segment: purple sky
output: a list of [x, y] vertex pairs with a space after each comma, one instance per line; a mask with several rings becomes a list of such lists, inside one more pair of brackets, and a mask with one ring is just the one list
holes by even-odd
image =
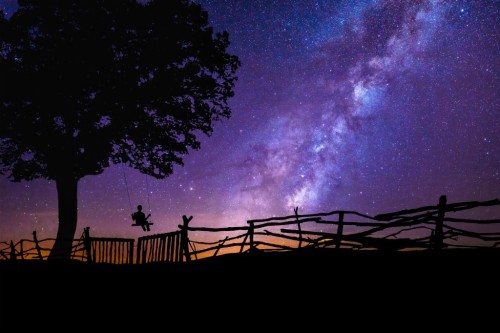
[[[83, 227], [90, 226], [92, 234], [98, 236], [137, 237], [144, 234], [141, 229], [129, 227], [131, 210], [125, 184], [126, 179], [133, 209], [138, 203], [151, 210], [155, 233], [176, 230], [183, 214], [194, 216], [191, 226], [219, 226], [246, 225], [246, 219], [292, 214], [294, 206], [299, 206], [299, 213], [316, 213], [338, 209], [354, 210], [372, 215], [400, 209], [436, 204], [441, 194], [447, 194], [449, 202], [492, 199], [500, 197], [500, 1], [216, 1], [200, 1], [208, 11], [211, 24], [218, 30], [228, 30], [232, 44], [229, 51], [239, 56], [242, 63], [234, 97], [231, 102], [233, 117], [216, 125], [212, 137], [203, 139], [201, 149], [186, 156], [185, 166], [176, 168], [172, 176], [160, 182], [120, 166], [109, 167], [102, 175], [85, 177], [79, 184], [79, 236]], [[54, 237], [57, 229], [57, 205], [55, 183], [44, 180], [14, 183], [0, 176], [0, 240], [30, 238], [32, 230], [37, 230], [39, 238]], [[499, 209], [480, 209], [479, 218], [499, 218]], [[15, 1], [0, 0], [0, 4], [9, 12], [15, 10]]]

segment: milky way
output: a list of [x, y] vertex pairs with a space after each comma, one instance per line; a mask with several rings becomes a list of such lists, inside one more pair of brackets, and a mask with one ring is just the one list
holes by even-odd
[[[242, 63], [234, 97], [230, 101], [233, 117], [216, 125], [213, 136], [203, 139], [201, 149], [186, 156], [185, 166], [176, 168], [172, 177], [159, 181], [120, 166], [109, 167], [102, 175], [85, 177], [79, 185], [79, 227], [91, 226], [94, 234], [137, 237], [143, 232], [129, 227], [131, 210], [139, 203], [151, 210], [156, 232], [175, 230], [183, 214], [194, 215], [193, 226], [216, 226], [245, 225], [247, 219], [291, 214], [296, 206], [301, 213], [315, 213], [337, 209], [346, 209], [373, 214], [437, 203], [440, 194], [447, 194], [449, 201], [490, 200], [499, 197], [500, 191], [500, 57], [500, 2], [493, 1], [199, 1], [209, 14], [209, 20], [217, 31], [228, 30], [231, 42], [230, 52], [239, 56]], [[54, 237], [57, 225], [57, 206], [55, 184], [44, 180], [16, 183], [0, 178], [0, 240], [27, 237], [36, 229], [44, 237]], [[16, 9], [12, 1], [1, 1], [9, 12]], [[492, 214], [494, 209], [484, 209], [482, 214]]]

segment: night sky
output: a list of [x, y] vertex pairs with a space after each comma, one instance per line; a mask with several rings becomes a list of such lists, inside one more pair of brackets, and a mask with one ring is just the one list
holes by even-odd
[[[449, 202], [496, 199], [500, 194], [500, 1], [260, 1], [225, 1], [199, 1], [209, 13], [209, 19], [216, 31], [227, 30], [231, 41], [230, 52], [239, 56], [241, 61], [234, 97], [230, 101], [233, 117], [216, 124], [213, 136], [203, 138], [201, 148], [185, 157], [185, 166], [176, 168], [173, 175], [163, 180], [156, 180], [119, 165], [107, 169], [100, 176], [87, 176], [79, 182], [79, 217], [77, 238], [85, 226], [91, 226], [91, 235], [136, 238], [145, 232], [131, 226], [130, 214], [138, 203], [152, 212], [153, 234], [176, 230], [182, 215], [194, 215], [191, 226], [244, 226], [247, 219], [293, 214], [293, 207], [299, 206], [299, 213], [316, 213], [338, 209], [353, 210], [372, 215], [407, 208], [436, 204], [440, 195], [447, 194]], [[39, 238], [55, 237], [57, 229], [57, 199], [55, 183], [46, 180], [12, 183], [5, 177], [0, 177], [0, 240], [30, 238], [32, 230], [37, 230]], [[477, 215], [481, 218], [499, 218], [498, 208], [485, 208]], [[15, 9], [15, 1], [1, 0], [0, 4], [9, 14]]]

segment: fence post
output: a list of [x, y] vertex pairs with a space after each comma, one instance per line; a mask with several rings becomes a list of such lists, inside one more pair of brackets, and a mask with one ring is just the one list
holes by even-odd
[[10, 260], [15, 260], [17, 259], [16, 254], [15, 247], [13, 242], [11, 239], [10, 246], [10, 251], [11, 249], [10, 256]]
[[23, 243], [25, 242], [21, 239], [19, 243], [20, 243], [20, 250], [19, 255], [22, 261], [23, 259], [24, 261], [24, 248]]
[[41, 252], [41, 249], [39, 245], [39, 242], [37, 238], [37, 234], [36, 231], [33, 231], [33, 237], [38, 256], [40, 260], [44, 260], [43, 259]]
[[434, 241], [434, 250], [439, 250], [443, 248], [443, 241], [444, 237], [443, 228], [444, 218], [446, 207], [447, 199], [446, 195], [442, 195], [439, 200], [438, 209], [438, 214], [436, 220], [435, 226]]
[[248, 222], [249, 224], [249, 228], [248, 232], [249, 236], [249, 252], [251, 253], [255, 250], [254, 243], [254, 223], [252, 222]]
[[302, 237], [301, 226], [299, 221], [298, 212], [298, 208], [300, 207], [295, 207], [294, 209], [294, 213], [296, 218], [298, 230], [299, 232], [299, 242], [298, 247], [300, 250], [302, 242]]
[[335, 241], [335, 248], [338, 249], [340, 248], [342, 239], [343, 229], [344, 216], [344, 212], [339, 212], [339, 217], [337, 233]]
[[92, 258], [91, 247], [91, 240], [89, 232], [90, 227], [84, 227], [84, 241], [83, 241], [85, 249], [87, 256], [87, 262], [91, 262], [90, 263], [94, 262], [94, 259], [96, 258]]
[[181, 230], [181, 246], [182, 252], [183, 252], [186, 259], [186, 263], [191, 261], [189, 250], [188, 228], [188, 223], [192, 220], [193, 216], [190, 216], [188, 219], [185, 214], [182, 216], [183, 220], [183, 226]]

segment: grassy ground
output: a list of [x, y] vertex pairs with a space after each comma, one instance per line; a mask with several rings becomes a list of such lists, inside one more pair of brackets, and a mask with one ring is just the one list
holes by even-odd
[[178, 331], [201, 332], [481, 332], [500, 332], [500, 250], [445, 250], [440, 253], [424, 252], [389, 253], [358, 251], [315, 250], [289, 253], [259, 253], [252, 255], [229, 255], [201, 260], [185, 264], [155, 264], [136, 266], [91, 265], [79, 262], [62, 263], [54, 262], [0, 262], [0, 331], [41, 332], [45, 331], [126, 332], [174, 332]]

